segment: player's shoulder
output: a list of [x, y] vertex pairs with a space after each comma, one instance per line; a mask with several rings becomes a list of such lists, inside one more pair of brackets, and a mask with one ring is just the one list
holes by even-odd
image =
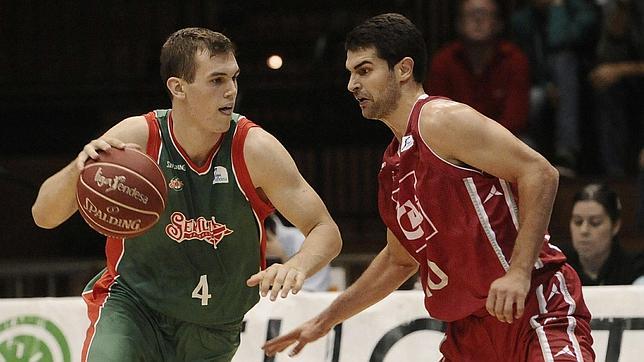
[[[465, 135], [471, 135], [476, 134], [480, 131], [481, 121], [484, 117], [478, 112], [466, 104], [447, 99], [437, 98], [426, 103], [421, 111], [418, 128], [420, 133], [426, 141], [432, 139], [440, 144], [454, 142], [460, 142]], [[434, 144], [435, 147], [443, 147], [438, 144]]]
[[426, 125], [435, 126], [448, 125], [454, 118], [464, 114], [471, 108], [464, 104], [447, 98], [437, 97], [427, 102], [422, 108], [420, 114], [420, 125]]
[[142, 147], [146, 145], [149, 131], [146, 118], [142, 115], [138, 116], [132, 116], [124, 119], [119, 122], [107, 132], [107, 134], [127, 143], [134, 143], [138, 144]]
[[244, 147], [246, 151], [261, 153], [268, 151], [281, 144], [273, 135], [261, 127], [258, 126], [249, 128], [246, 137], [244, 144]]
[[147, 120], [145, 116], [143, 115], [139, 115], [135, 116], [131, 116], [124, 119], [119, 122], [120, 123], [122, 127], [137, 128], [146, 128], [147, 130]]
[[260, 127], [251, 127], [248, 131], [243, 147], [244, 157], [249, 165], [253, 165], [258, 168], [265, 168], [275, 164], [277, 160], [284, 157], [288, 157], [288, 152], [277, 138], [267, 131]]

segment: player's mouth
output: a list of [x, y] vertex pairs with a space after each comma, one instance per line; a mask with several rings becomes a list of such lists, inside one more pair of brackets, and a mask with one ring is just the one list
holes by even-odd
[[369, 98], [361, 96], [354, 96], [357, 101], [358, 101], [361, 108], [362, 108], [366, 107], [367, 103], [371, 100]]
[[218, 110], [222, 113], [229, 116], [230, 115], [231, 115], [233, 110], [233, 106], [231, 105], [229, 106], [220, 107]]

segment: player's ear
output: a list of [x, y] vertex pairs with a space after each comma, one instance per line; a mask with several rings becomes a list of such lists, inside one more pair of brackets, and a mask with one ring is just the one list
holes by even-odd
[[178, 98], [180, 99], [185, 98], [185, 94], [183, 88], [183, 81], [179, 78], [175, 77], [171, 77], [166, 80], [166, 85], [173, 97], [174, 98]]
[[414, 61], [411, 57], [405, 57], [399, 61], [396, 67], [399, 78], [402, 81], [406, 81], [413, 77]]

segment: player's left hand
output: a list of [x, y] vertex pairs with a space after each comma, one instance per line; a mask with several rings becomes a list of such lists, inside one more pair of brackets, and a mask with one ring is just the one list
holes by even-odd
[[523, 315], [526, 297], [529, 290], [531, 277], [530, 273], [525, 273], [521, 271], [511, 269], [502, 277], [497, 279], [491, 284], [486, 304], [487, 311], [502, 322], [512, 323], [514, 319], [518, 319]]
[[271, 357], [275, 356], [276, 353], [284, 351], [285, 349], [293, 344], [297, 343], [294, 348], [290, 351], [289, 356], [293, 357], [300, 353], [303, 348], [309, 343], [315, 341], [329, 332], [333, 326], [325, 324], [321, 319], [319, 315], [301, 325], [287, 334], [274, 338], [266, 342], [262, 347], [262, 348], [267, 356]]
[[286, 298], [289, 292], [295, 294], [300, 291], [304, 283], [306, 277], [305, 273], [293, 267], [283, 264], [275, 263], [266, 269], [251, 276], [246, 282], [249, 287], [259, 285], [260, 293], [262, 297], [266, 297], [270, 290], [270, 300], [275, 301], [280, 292], [282, 298]]

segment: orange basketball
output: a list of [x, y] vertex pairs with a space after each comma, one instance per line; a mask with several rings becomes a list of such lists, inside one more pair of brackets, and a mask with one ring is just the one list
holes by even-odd
[[111, 148], [106, 151], [100, 151], [98, 160], [89, 159], [81, 173], [77, 185], [77, 202], [80, 213], [84, 219], [93, 229], [106, 236], [120, 238], [128, 238], [138, 236], [152, 227], [159, 219], [165, 208], [167, 200], [167, 192], [165, 179], [157, 164], [148, 156], [141, 152], [131, 148], [119, 149]]

